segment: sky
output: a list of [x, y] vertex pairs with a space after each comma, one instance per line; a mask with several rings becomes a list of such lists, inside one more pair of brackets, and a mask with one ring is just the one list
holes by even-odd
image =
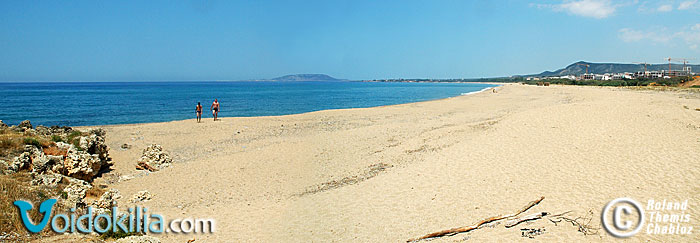
[[664, 58], [696, 58], [690, 63], [700, 63], [700, 1], [634, 1], [581, 0], [559, 1], [414, 1], [314, 0], [300, 1], [71, 1], [0, 1], [0, 81], [171, 81], [267, 79], [289, 74], [320, 73], [351, 80], [397, 78], [466, 78], [495, 77], [535, 73], [562, 68], [576, 61], [665, 63]]

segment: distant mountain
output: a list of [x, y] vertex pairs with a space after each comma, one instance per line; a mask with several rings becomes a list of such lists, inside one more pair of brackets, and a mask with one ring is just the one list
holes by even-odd
[[295, 74], [293, 75], [288, 75], [271, 79], [273, 81], [341, 81], [341, 79], [337, 79], [327, 75], [323, 74]]
[[[559, 70], [553, 71], [546, 71], [538, 74], [526, 75], [524, 76], [553, 76], [576, 75], [584, 74], [586, 71], [586, 66], [581, 64], [585, 64], [589, 65], [588, 69], [588, 73], [599, 74], [633, 72], [644, 71], [644, 65], [640, 64], [607, 63], [594, 63], [579, 61]], [[645, 67], [647, 71], [655, 71], [668, 70], [668, 64], [649, 64]], [[672, 70], [680, 70], [683, 68], [683, 64], [671, 64]], [[693, 72], [700, 72], [700, 65], [692, 65], [688, 64], [687, 66], [691, 66]]]

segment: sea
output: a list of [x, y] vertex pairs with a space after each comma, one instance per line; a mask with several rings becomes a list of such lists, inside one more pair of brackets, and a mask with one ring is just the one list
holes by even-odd
[[219, 117], [242, 117], [286, 115], [331, 109], [363, 108], [433, 100], [468, 94], [490, 88], [495, 85], [475, 83], [419, 83], [397, 82], [281, 82], [239, 81], [235, 82], [203, 81], [201, 82], [35, 82], [13, 83], [0, 82], [0, 120], [9, 125], [15, 125], [24, 120], [30, 120], [33, 125], [81, 126], [162, 122], [195, 118], [195, 107], [199, 101], [204, 108], [203, 119], [213, 117], [209, 109], [214, 99], [218, 99], [221, 107]]

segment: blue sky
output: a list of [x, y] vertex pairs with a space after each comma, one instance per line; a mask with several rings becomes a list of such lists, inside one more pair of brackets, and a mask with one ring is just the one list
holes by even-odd
[[665, 57], [696, 58], [700, 55], [700, 1], [616, 1], [594, 0], [552, 1], [271, 1], [213, 1], [0, 1], [0, 81], [128, 81], [151, 80], [232, 80], [267, 78], [299, 73], [322, 73], [345, 79], [417, 78], [460, 78], [506, 76], [558, 69], [579, 60], [598, 62], [640, 62], [663, 63]]

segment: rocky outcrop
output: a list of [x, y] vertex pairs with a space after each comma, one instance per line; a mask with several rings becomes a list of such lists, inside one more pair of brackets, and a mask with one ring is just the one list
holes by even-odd
[[[3, 170], [7, 170], [9, 168], [9, 164], [4, 160], [0, 159], [0, 172], [3, 172], [1, 171]], [[1, 174], [3, 173], [0, 173]]]
[[67, 152], [66, 157], [63, 164], [64, 166], [65, 175], [76, 178], [84, 180], [92, 180], [93, 177], [98, 174], [103, 164], [98, 155], [96, 154], [90, 154], [84, 151], [71, 147]]
[[54, 173], [44, 174], [42, 174], [32, 173], [33, 178], [31, 182], [31, 184], [37, 186], [41, 186], [56, 187], [63, 179], [63, 175]]
[[148, 191], [144, 190], [145, 191], [140, 191], [133, 195], [130, 201], [130, 202], [135, 203], [148, 201], [152, 198], [152, 194]]
[[[23, 152], [18, 156], [14, 158], [12, 162], [8, 165], [8, 169], [13, 172], [16, 172], [22, 170], [29, 169], [32, 165], [33, 161], [37, 160], [38, 157], [43, 156], [43, 153], [37, 148], [31, 145], [26, 145]], [[42, 158], [41, 162], [45, 162], [44, 158]]]
[[91, 135], [85, 137], [81, 137], [79, 144], [82, 150], [86, 151], [90, 154], [96, 154], [102, 162], [107, 163], [109, 159], [108, 154], [109, 149], [105, 142], [104, 137], [105, 133], [103, 129], [95, 129], [90, 131]]
[[7, 128], [8, 128], [8, 125], [6, 124], [1, 120], [0, 121], [0, 129]]
[[91, 131], [91, 135], [88, 136], [80, 137], [79, 148], [69, 144], [61, 143], [57, 143], [57, 147], [62, 148], [67, 148], [67, 152], [61, 169], [65, 172], [64, 175], [89, 181], [97, 175], [101, 169], [109, 165], [110, 161], [108, 153], [109, 149], [105, 142], [104, 138], [105, 132], [101, 129], [96, 129]]
[[117, 243], [160, 243], [161, 241], [157, 238], [150, 236], [145, 235], [141, 236], [131, 236], [123, 238], [120, 239], [115, 242]]
[[52, 126], [48, 128], [52, 134], [60, 135], [64, 134], [68, 134], [74, 130], [70, 127], [64, 126], [61, 127], [57, 126]]
[[110, 190], [102, 194], [100, 198], [92, 203], [92, 205], [98, 208], [107, 209], [112, 209], [112, 207], [117, 207], [117, 200], [121, 198], [122, 197], [120, 193], [117, 189], [110, 189]]
[[[29, 171], [32, 177], [31, 185], [57, 188], [62, 188], [60, 204], [69, 208], [80, 208], [86, 206], [85, 198], [87, 193], [92, 187], [90, 183], [99, 172], [111, 163], [108, 153], [109, 149], [105, 142], [105, 131], [101, 129], [93, 129], [86, 135], [82, 133], [75, 133], [72, 128], [54, 126], [50, 127], [38, 126], [34, 129], [29, 121], [24, 121], [17, 126], [13, 126], [9, 129], [20, 134], [25, 137], [42, 136], [37, 140], [57, 140], [56, 135], [62, 139], [70, 138], [70, 143], [60, 142], [55, 142], [55, 148], [52, 144], [49, 150], [44, 150], [49, 154], [45, 154], [41, 146], [26, 145], [21, 153], [11, 161], [2, 161], [0, 169], [4, 175], [21, 171]], [[106, 212], [116, 205], [116, 199], [122, 197], [117, 190], [112, 189], [105, 193], [92, 204]]]
[[29, 129], [33, 129], [33, 125], [31, 124], [29, 120], [25, 120], [21, 122], [19, 122], [21, 123], [16, 126], [22, 128], [25, 130]]
[[24, 132], [24, 129], [15, 125], [10, 126], [9, 128], [11, 131], [19, 133]]
[[38, 125], [34, 130], [36, 134], [44, 136], [49, 136], [53, 134], [50, 129], [50, 128], [40, 125]]
[[31, 153], [28, 152], [24, 152], [17, 157], [15, 157], [11, 164], [10, 164], [8, 169], [11, 171], [16, 172], [21, 170], [28, 169], [31, 165]]
[[66, 151], [72, 147], [73, 145], [67, 143], [61, 142], [56, 142], [56, 147], [62, 150], [66, 150]]
[[64, 170], [64, 162], [65, 156], [59, 155], [47, 155], [47, 156], [49, 160], [48, 167], [47, 167], [51, 172], [63, 174]]
[[161, 169], [169, 166], [172, 164], [172, 160], [167, 152], [164, 152], [161, 146], [157, 144], [153, 144], [145, 148], [142, 155], [137, 164], [137, 169], [143, 169], [151, 171], [157, 171]]
[[[56, 148], [66, 151], [66, 155], [47, 155], [39, 148], [30, 145], [26, 145], [23, 153], [16, 157], [6, 166], [8, 174], [22, 170], [31, 170], [32, 173], [39, 174], [52, 172], [57, 173], [87, 181], [91, 181], [99, 172], [99, 171], [110, 163], [109, 149], [104, 140], [105, 131], [102, 129], [95, 129], [90, 131], [90, 135], [79, 137], [79, 147], [63, 142], [55, 142]], [[35, 130], [30, 128], [32, 123], [25, 121], [16, 127], [29, 130], [46, 136], [57, 135], [72, 131], [71, 127], [53, 127], [49, 128], [42, 126], [38, 126]], [[53, 134], [57, 132], [60, 134]]]
[[70, 185], [63, 189], [64, 195], [64, 200], [62, 201], [63, 205], [69, 208], [78, 208], [86, 205], [85, 204], [84, 199], [88, 190], [92, 188], [90, 184], [85, 181], [77, 179], [69, 179]]
[[51, 170], [53, 162], [55, 164], [55, 160], [53, 161], [46, 155], [42, 153], [41, 152], [38, 156], [34, 157], [32, 157], [32, 172], [37, 173], [43, 173], [47, 171]]
[[100, 137], [104, 137], [106, 135], [106, 131], [104, 129], [100, 128], [95, 128], [97, 129], [93, 129], [88, 132], [92, 135], [95, 135]]

